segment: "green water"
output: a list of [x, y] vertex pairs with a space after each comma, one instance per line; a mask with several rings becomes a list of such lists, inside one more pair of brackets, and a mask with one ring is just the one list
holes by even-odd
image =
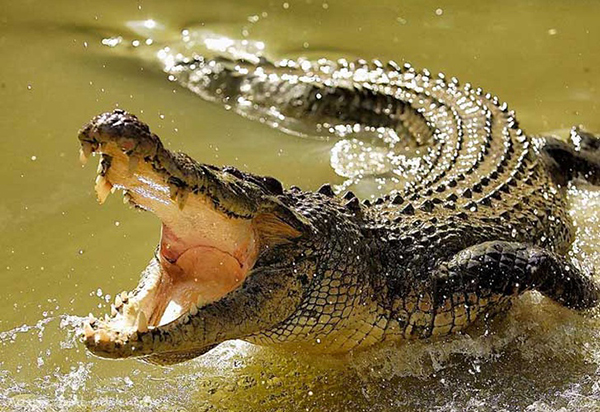
[[[146, 37], [132, 34], [130, 22], [154, 19], [161, 26], [152, 34], [156, 43], [169, 44], [184, 29], [204, 30], [236, 39], [264, 41], [267, 53], [274, 58], [305, 56], [392, 59], [460, 78], [499, 95], [516, 113], [527, 133], [565, 133], [575, 123], [600, 132], [600, 34], [598, 2], [518, 1], [489, 2], [395, 1], [164, 1], [0, 1], [0, 180], [3, 193], [0, 214], [0, 410], [440, 410], [600, 410], [600, 322], [593, 313], [583, 317], [557, 307], [536, 295], [524, 296], [507, 316], [489, 325], [478, 325], [469, 334], [433, 343], [411, 342], [334, 359], [280, 353], [239, 342], [226, 343], [202, 358], [170, 368], [158, 368], [130, 360], [115, 362], [91, 357], [73, 335], [80, 315], [105, 313], [107, 296], [133, 287], [158, 238], [158, 222], [152, 216], [127, 209], [116, 196], [100, 207], [93, 193], [94, 165], [83, 169], [78, 160], [77, 129], [94, 115], [118, 106], [140, 115], [172, 148], [181, 149], [203, 162], [234, 165], [256, 173], [275, 175], [287, 184], [312, 189], [325, 181], [342, 182], [329, 165], [331, 143], [289, 136], [203, 101], [169, 81], [146, 59], [138, 59], [137, 54], [102, 46], [101, 39], [119, 35], [144, 42]], [[580, 183], [571, 189], [574, 216], [579, 234], [572, 255], [586, 265], [600, 267], [600, 192]]]

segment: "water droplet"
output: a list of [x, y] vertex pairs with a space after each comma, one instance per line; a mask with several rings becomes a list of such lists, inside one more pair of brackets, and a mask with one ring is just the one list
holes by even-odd
[[157, 24], [153, 19], [147, 19], [149, 20], [145, 20], [143, 24], [145, 28], [151, 29], [156, 28]]
[[123, 41], [121, 40], [123, 40], [121, 36], [116, 37], [106, 38], [102, 39], [101, 44], [108, 47], [115, 47]]

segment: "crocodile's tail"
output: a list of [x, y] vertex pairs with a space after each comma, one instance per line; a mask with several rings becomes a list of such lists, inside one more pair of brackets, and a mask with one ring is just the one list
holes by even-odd
[[549, 167], [553, 175], [559, 183], [564, 184], [575, 178], [582, 178], [594, 185], [600, 185], [600, 138], [590, 133], [583, 131], [579, 127], [575, 127], [571, 130], [570, 137], [570, 142], [565, 142], [552, 137], [546, 138], [546, 144], [543, 149], [543, 152], [548, 161]]

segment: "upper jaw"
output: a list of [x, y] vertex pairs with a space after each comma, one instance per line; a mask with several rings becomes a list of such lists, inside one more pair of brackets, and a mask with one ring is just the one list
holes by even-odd
[[[122, 155], [129, 174], [135, 173], [142, 162], [164, 182], [164, 190], [182, 209], [191, 194], [199, 195], [212, 205], [217, 211], [232, 217], [250, 219], [261, 213], [270, 212], [279, 212], [281, 218], [298, 229], [302, 222], [301, 218], [283, 205], [276, 197], [284, 193], [281, 183], [273, 178], [248, 174], [231, 167], [220, 168], [210, 165], [199, 163], [183, 153], [175, 153], [165, 149], [159, 138], [150, 131], [149, 127], [134, 116], [120, 109], [97, 116], [80, 130], [79, 135], [81, 146], [80, 157], [83, 162], [87, 161], [90, 154], [99, 152], [104, 155], [99, 168], [100, 177], [104, 177], [112, 162], [112, 155]], [[114, 185], [99, 177], [96, 187], [100, 203], [104, 201]]]
[[[117, 189], [124, 189], [126, 199], [135, 205], [153, 212], [166, 223], [160, 213], [166, 208], [169, 212], [175, 203], [182, 211], [190, 198], [206, 204], [212, 209], [225, 216], [248, 220], [260, 217], [263, 221], [274, 216], [278, 222], [290, 228], [298, 234], [312, 231], [311, 223], [307, 219], [285, 204], [281, 199], [285, 194], [282, 184], [272, 177], [249, 174], [229, 166], [221, 168], [198, 162], [182, 152], [175, 153], [165, 149], [159, 138], [149, 130], [149, 126], [123, 110], [116, 109], [112, 112], [99, 115], [81, 129], [78, 136], [81, 144], [80, 158], [84, 164], [91, 154], [102, 153], [95, 187], [100, 203], [104, 202], [110, 193]], [[141, 204], [135, 201], [135, 195], [145, 196], [148, 188], [144, 177], [151, 174], [154, 178], [154, 192], [157, 197], [154, 202]], [[109, 171], [117, 172], [121, 181], [116, 182], [105, 177]]]

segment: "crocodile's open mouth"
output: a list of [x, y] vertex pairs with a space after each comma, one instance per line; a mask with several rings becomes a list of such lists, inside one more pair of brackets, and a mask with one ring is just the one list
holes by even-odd
[[111, 316], [103, 320], [92, 320], [86, 329], [86, 337], [114, 340], [181, 321], [189, 314], [194, 315], [199, 308], [224, 296], [242, 283], [255, 262], [258, 250], [257, 228], [252, 219], [231, 217], [218, 211], [201, 196], [187, 196], [185, 200], [171, 197], [169, 186], [159, 174], [147, 162], [139, 162], [132, 171], [128, 156], [112, 144], [105, 144], [101, 150], [99, 173], [95, 188], [101, 203], [115, 189], [123, 189], [125, 202], [156, 214], [163, 221], [160, 244], [155, 257], [155, 262], [147, 268], [137, 289], [131, 292], [118, 295], [111, 309]]
[[300, 233], [274, 215], [272, 207], [279, 207], [274, 191], [281, 189], [265, 178], [271, 184], [251, 183], [235, 169], [201, 165], [185, 155], [165, 150], [156, 136], [149, 133], [147, 126], [125, 112], [117, 111], [98, 117], [80, 132], [83, 161], [92, 153], [101, 155], [95, 189], [101, 203], [114, 191], [123, 190], [125, 202], [153, 213], [162, 220], [162, 230], [160, 243], [153, 259], [143, 273], [138, 286], [130, 292], [123, 292], [117, 295], [110, 314], [101, 319], [91, 316], [84, 326], [84, 341], [92, 352], [105, 357], [143, 356], [159, 351], [158, 346], [179, 349], [176, 339], [186, 340], [182, 335], [193, 332], [188, 323], [206, 306], [218, 301], [240, 287], [249, 275], [262, 249], [296, 236]]

